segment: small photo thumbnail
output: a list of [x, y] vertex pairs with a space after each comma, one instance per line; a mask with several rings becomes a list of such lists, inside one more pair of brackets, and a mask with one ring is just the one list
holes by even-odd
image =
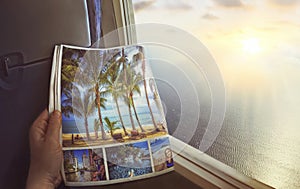
[[109, 176], [110, 180], [111, 180], [134, 177], [152, 173], [152, 169], [151, 165], [150, 154], [147, 141], [142, 141], [144, 142], [140, 142], [123, 145], [114, 147], [106, 148], [106, 152], [108, 164]]
[[171, 147], [170, 149], [170, 145], [169, 138], [167, 137], [165, 138], [161, 138], [155, 139], [150, 141], [151, 151], [152, 149], [152, 155], [153, 159], [154, 167], [155, 172], [157, 172], [170, 168], [174, 166], [174, 162]]
[[64, 151], [64, 172], [66, 176], [66, 181], [71, 182], [80, 182], [101, 181], [106, 180], [105, 163], [104, 165], [103, 152], [101, 148], [100, 149], [96, 149], [72, 150]]

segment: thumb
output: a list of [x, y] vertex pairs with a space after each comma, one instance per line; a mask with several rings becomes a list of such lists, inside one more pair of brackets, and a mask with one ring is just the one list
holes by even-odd
[[61, 121], [62, 119], [61, 112], [60, 112], [56, 110], [50, 115], [50, 116], [48, 124], [48, 127], [46, 137], [50, 139], [50, 138], [55, 140], [59, 141], [60, 135]]
[[45, 137], [47, 129], [48, 123], [48, 111], [45, 109], [34, 122], [31, 127], [30, 130], [29, 137], [30, 135], [30, 140], [34, 145], [34, 143], [38, 143]]

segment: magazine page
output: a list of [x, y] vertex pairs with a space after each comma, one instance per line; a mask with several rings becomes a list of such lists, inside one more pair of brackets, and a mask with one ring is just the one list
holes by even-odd
[[145, 49], [141, 46], [130, 46], [105, 49], [93, 49], [70, 46], [61, 46], [60, 51], [57, 81], [57, 99], [58, 109], [62, 111], [62, 142], [64, 158], [62, 173], [66, 185], [71, 186], [103, 185], [130, 181], [159, 175], [173, 170], [174, 164], [168, 136], [167, 126], [157, 88], [149, 66], [145, 60]]
[[59, 61], [60, 63], [59, 58], [61, 50], [60, 51], [61, 46], [55, 46], [53, 56], [52, 62], [52, 66], [50, 80], [49, 98], [49, 104], [48, 108], [49, 112], [52, 112], [59, 107], [57, 105], [58, 86], [57, 82], [58, 72], [58, 66], [57, 68]]

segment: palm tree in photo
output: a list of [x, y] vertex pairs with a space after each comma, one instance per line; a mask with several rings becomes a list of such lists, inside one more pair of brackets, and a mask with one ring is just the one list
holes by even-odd
[[131, 108], [130, 101], [127, 95], [123, 95], [123, 97], [124, 101], [128, 108], [128, 111], [131, 124], [132, 128], [132, 131], [136, 131], [136, 129], [132, 114]]
[[88, 75], [89, 80], [89, 84], [93, 86], [95, 97], [94, 103], [95, 103], [98, 114], [99, 122], [101, 133], [101, 137], [103, 140], [107, 139], [106, 134], [104, 129], [102, 116], [101, 107], [103, 108], [106, 106], [102, 103], [106, 92], [107, 92], [105, 86], [107, 82], [105, 71], [103, 71], [107, 59], [106, 54], [104, 51], [89, 51], [84, 57], [87, 63], [83, 68], [83, 73], [87, 75]]
[[96, 83], [95, 86], [94, 91], [96, 96], [95, 99], [95, 104], [97, 108], [99, 120], [101, 133], [101, 136], [103, 140], [107, 139], [103, 124], [101, 109], [101, 102], [102, 98], [101, 96], [100, 87], [99, 83]]
[[[105, 98], [107, 80], [107, 76], [105, 68], [105, 65], [108, 59], [111, 59], [114, 53], [107, 53], [104, 51], [88, 51], [82, 50], [66, 49], [64, 51], [62, 69], [61, 75], [62, 79], [62, 92], [63, 96], [62, 101], [62, 112], [66, 117], [70, 117], [74, 112], [72, 103], [74, 94], [72, 94], [72, 89], [75, 82], [84, 88], [89, 88], [89, 90], [93, 90], [93, 94], [89, 94], [91, 95], [90, 102], [93, 102], [96, 109], [97, 109], [99, 121], [99, 128], [96, 129], [95, 134], [98, 138], [98, 130], [100, 127], [102, 139], [106, 139], [106, 135], [103, 124], [102, 115], [101, 109], [105, 109], [105, 104], [106, 100]], [[89, 135], [89, 132], [86, 133]]]
[[119, 82], [123, 84], [119, 87], [121, 87], [122, 95], [124, 101], [128, 108], [128, 111], [131, 124], [133, 132], [134, 131], [136, 131], [136, 129], [132, 114], [131, 108], [130, 101], [128, 97], [128, 82], [127, 73], [126, 73], [128, 69], [128, 60], [126, 56], [125, 55], [125, 50], [126, 49], [122, 48], [120, 57], [119, 58], [117, 61], [119, 65], [120, 69], [119, 70], [119, 78], [117, 81], [121, 80], [122, 77], [123, 81]]
[[111, 137], [113, 137], [114, 131], [118, 129], [120, 128], [115, 126], [117, 123], [117, 121], [109, 121], [111, 120], [107, 117], [105, 117], [104, 120], [108, 129], [110, 130]]
[[73, 113], [76, 117], [85, 119], [84, 120], [84, 125], [87, 139], [90, 140], [90, 136], [88, 122], [88, 117], [92, 115], [94, 113], [95, 107], [92, 101], [91, 94], [92, 96], [92, 94], [91, 90], [85, 90], [79, 86], [73, 84], [72, 97], [73, 95], [72, 105]]
[[67, 117], [73, 114], [75, 116], [79, 118], [83, 118], [84, 122], [84, 126], [86, 135], [88, 140], [90, 140], [90, 136], [88, 124], [88, 117], [93, 114], [94, 108], [91, 97], [92, 93], [88, 88], [84, 88], [84, 86], [88, 81], [86, 77], [81, 77], [84, 78], [80, 80], [80, 82], [76, 79], [76, 75], [80, 69], [80, 65], [82, 62], [81, 57], [84, 56], [85, 51], [81, 50], [68, 49], [64, 49], [62, 64], [61, 75], [62, 101], [62, 113]]
[[146, 99], [148, 108], [150, 113], [151, 118], [155, 129], [156, 130], [158, 131], [159, 129], [156, 123], [153, 113], [150, 103], [150, 101], [148, 95], [147, 85], [146, 78], [146, 61], [142, 52], [137, 53], [134, 57], [133, 60], [137, 62], [137, 61], [141, 60], [142, 62], [142, 77], [145, 94]]
[[100, 125], [100, 123], [98, 119], [94, 119], [94, 128], [95, 134], [95, 138], [98, 139], [99, 135], [98, 137], [98, 132]]
[[109, 69], [108, 70], [108, 84], [107, 86], [108, 90], [111, 94], [116, 105], [117, 110], [120, 122], [124, 132], [125, 136], [128, 136], [128, 133], [125, 127], [122, 116], [120, 110], [120, 108], [118, 100], [122, 96], [124, 92], [122, 89], [122, 87], [123, 83], [119, 81], [120, 71], [120, 65], [122, 65], [117, 63], [119, 62], [113, 62]]
[[[100, 126], [101, 125], [99, 119], [94, 119], [94, 126], [95, 136], [97, 140], [99, 138], [98, 133]], [[104, 109], [106, 109], [105, 102], [106, 104], [107, 99], [103, 98], [100, 99], [100, 105], [101, 103], [100, 107]]]
[[[141, 93], [139, 85], [142, 79], [142, 78], [141, 74], [135, 72], [137, 71], [134, 70], [134, 66], [130, 66], [130, 64], [125, 70], [126, 76], [126, 80], [127, 82], [125, 84], [126, 92], [125, 101], [127, 105], [129, 110], [130, 116], [132, 116], [131, 110], [131, 106], [134, 112], [136, 120], [142, 132], [146, 132], [145, 131], [140, 122], [136, 109], [133, 96], [135, 92], [136, 93], [141, 94]], [[133, 130], [135, 130], [134, 128], [134, 124], [133, 126]]]
[[69, 117], [73, 114], [72, 107], [72, 90], [73, 84], [78, 67], [80, 63], [80, 56], [84, 56], [82, 51], [77, 51], [70, 49], [64, 49], [62, 62], [61, 77], [62, 100], [61, 106], [61, 110], [63, 114], [67, 117]]

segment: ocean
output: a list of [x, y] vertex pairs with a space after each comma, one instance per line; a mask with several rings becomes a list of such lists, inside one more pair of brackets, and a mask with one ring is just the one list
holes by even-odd
[[[299, 84], [300, 82], [299, 69], [285, 71], [285, 74], [281, 72], [282, 77], [277, 77], [278, 74], [271, 76], [264, 81], [253, 86], [233, 84], [227, 86], [226, 107], [225, 118], [221, 129], [216, 139], [211, 146], [205, 153], [246, 175], [276, 188], [283, 189], [300, 189], [300, 118], [299, 114], [300, 110], [300, 91]], [[180, 120], [181, 111], [180, 102], [176, 94], [170, 95], [172, 93], [164, 92], [172, 89], [166, 89], [167, 85], [158, 84], [162, 100], [168, 108], [167, 121], [171, 135], [175, 132]], [[192, 139], [189, 140], [189, 144], [198, 149], [206, 129], [210, 114], [211, 107], [209, 101], [203, 100], [200, 105], [201, 111], [200, 121]], [[184, 141], [186, 140], [184, 132], [176, 137]], [[169, 99], [175, 99], [173, 102]], [[188, 102], [192, 106], [192, 102]]]

